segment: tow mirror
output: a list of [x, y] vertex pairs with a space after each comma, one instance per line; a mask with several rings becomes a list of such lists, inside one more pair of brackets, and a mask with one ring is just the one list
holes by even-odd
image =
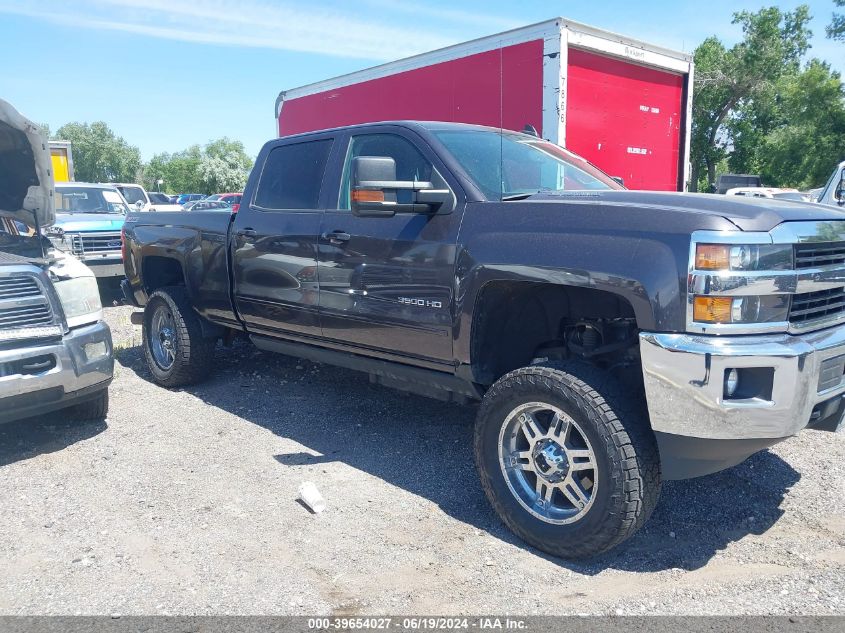
[[[445, 212], [452, 211], [454, 198], [452, 192], [447, 188], [436, 189], [431, 182], [415, 181], [401, 181], [396, 179], [396, 166], [394, 158], [386, 157], [364, 156], [353, 158], [351, 166], [352, 182], [350, 201], [353, 214], [364, 217], [392, 217], [396, 212], [415, 213], [428, 213], [434, 210]], [[400, 204], [397, 200], [397, 191], [414, 191], [413, 202]], [[446, 207], [448, 202], [448, 211], [441, 209]]]
[[839, 205], [845, 205], [845, 169], [843, 169], [840, 176], [840, 180], [834, 192], [834, 197]]

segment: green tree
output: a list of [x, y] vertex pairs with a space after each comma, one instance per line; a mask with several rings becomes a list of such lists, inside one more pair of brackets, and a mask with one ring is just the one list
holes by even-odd
[[165, 153], [155, 155], [144, 168], [144, 184], [149, 188], [155, 189], [159, 179], [164, 181], [163, 188], [169, 193], [203, 193], [208, 194], [227, 191], [239, 191], [243, 189], [253, 162], [246, 153], [242, 142], [226, 138], [222, 138], [210, 142], [203, 148], [196, 144], [183, 151], [172, 154]]
[[240, 191], [244, 188], [253, 162], [246, 153], [241, 141], [233, 141], [225, 137], [211, 142], [206, 146], [203, 158], [200, 164], [199, 171], [207, 190], [213, 192]]
[[185, 150], [173, 154], [165, 153], [154, 155], [144, 168], [144, 175], [143, 182], [147, 188], [157, 189], [157, 183], [159, 179], [164, 181], [163, 186], [164, 190], [169, 193], [203, 193], [203, 181], [199, 174], [199, 166], [202, 160], [202, 151], [199, 145], [193, 145]]
[[57, 130], [52, 138], [71, 141], [73, 154], [75, 176], [78, 181], [99, 182], [134, 182], [140, 172], [142, 163], [138, 148], [130, 145], [121, 137], [117, 136], [106, 123], [99, 121], [91, 124], [74, 122], [64, 125]]
[[809, 188], [822, 185], [830, 173], [831, 166], [840, 160], [842, 155], [842, 140], [845, 136], [845, 90], [839, 74], [832, 71], [827, 63], [813, 58], [801, 73], [782, 77], [777, 92], [777, 113], [775, 122], [762, 138], [758, 147], [756, 164], [764, 182], [801, 188]]
[[[827, 37], [836, 40], [845, 42], [845, 14], [833, 12], [831, 23], [826, 28]], [[835, 6], [840, 7], [845, 7], [845, 0], [833, 0]]]
[[696, 191], [703, 183], [709, 188], [715, 184], [717, 164], [727, 156], [734, 142], [727, 124], [738, 109], [748, 102], [770, 92], [773, 84], [785, 74], [798, 71], [801, 58], [808, 48], [811, 32], [807, 27], [810, 18], [808, 6], [801, 5], [791, 12], [784, 12], [776, 7], [767, 7], [753, 13], [745, 11], [734, 14], [733, 23], [741, 25], [744, 39], [728, 50], [715, 36], [707, 39], [695, 50], [696, 82], [694, 93], [691, 150], [692, 167], [690, 189]]

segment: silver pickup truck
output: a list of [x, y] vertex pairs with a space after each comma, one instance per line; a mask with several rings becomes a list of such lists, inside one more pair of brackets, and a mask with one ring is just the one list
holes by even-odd
[[35, 125], [23, 117], [5, 101], [0, 100], [0, 422], [35, 416], [63, 409], [77, 419], [103, 419], [108, 410], [108, 388], [113, 376], [113, 356], [110, 330], [104, 321], [96, 278], [89, 268], [72, 255], [55, 249], [39, 232], [54, 222], [53, 180], [48, 150]]

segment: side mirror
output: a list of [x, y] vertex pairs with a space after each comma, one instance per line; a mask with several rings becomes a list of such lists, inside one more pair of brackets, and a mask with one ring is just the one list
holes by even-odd
[[142, 200], [137, 200], [135, 204], [134, 205], [137, 211], [141, 211], [144, 205], [144, 204]]
[[[364, 156], [353, 158], [351, 166], [351, 184], [350, 201], [353, 214], [364, 217], [392, 217], [396, 212], [417, 213], [428, 213], [448, 205], [448, 213], [454, 207], [454, 196], [443, 182], [443, 189], [436, 189], [431, 182], [396, 180], [396, 161], [390, 157]], [[397, 203], [397, 191], [414, 191], [413, 202], [407, 203]]]
[[845, 205], [845, 170], [843, 170], [841, 174], [840, 180], [834, 192], [834, 197], [839, 205]]

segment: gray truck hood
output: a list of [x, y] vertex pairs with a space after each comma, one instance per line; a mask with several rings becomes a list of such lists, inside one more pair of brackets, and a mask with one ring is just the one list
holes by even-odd
[[668, 192], [634, 191], [575, 191], [570, 193], [539, 194], [527, 199], [534, 202], [549, 202], [587, 198], [607, 204], [624, 206], [650, 207], [725, 218], [743, 231], [769, 231], [782, 222], [795, 221], [822, 221], [845, 220], [845, 213], [826, 206], [811, 203], [710, 194], [700, 194]]
[[10, 217], [32, 227], [39, 225], [43, 227], [53, 224], [55, 220], [53, 190], [54, 186], [49, 152], [46, 142], [36, 125], [24, 117], [6, 101], [0, 99], [0, 216]]

